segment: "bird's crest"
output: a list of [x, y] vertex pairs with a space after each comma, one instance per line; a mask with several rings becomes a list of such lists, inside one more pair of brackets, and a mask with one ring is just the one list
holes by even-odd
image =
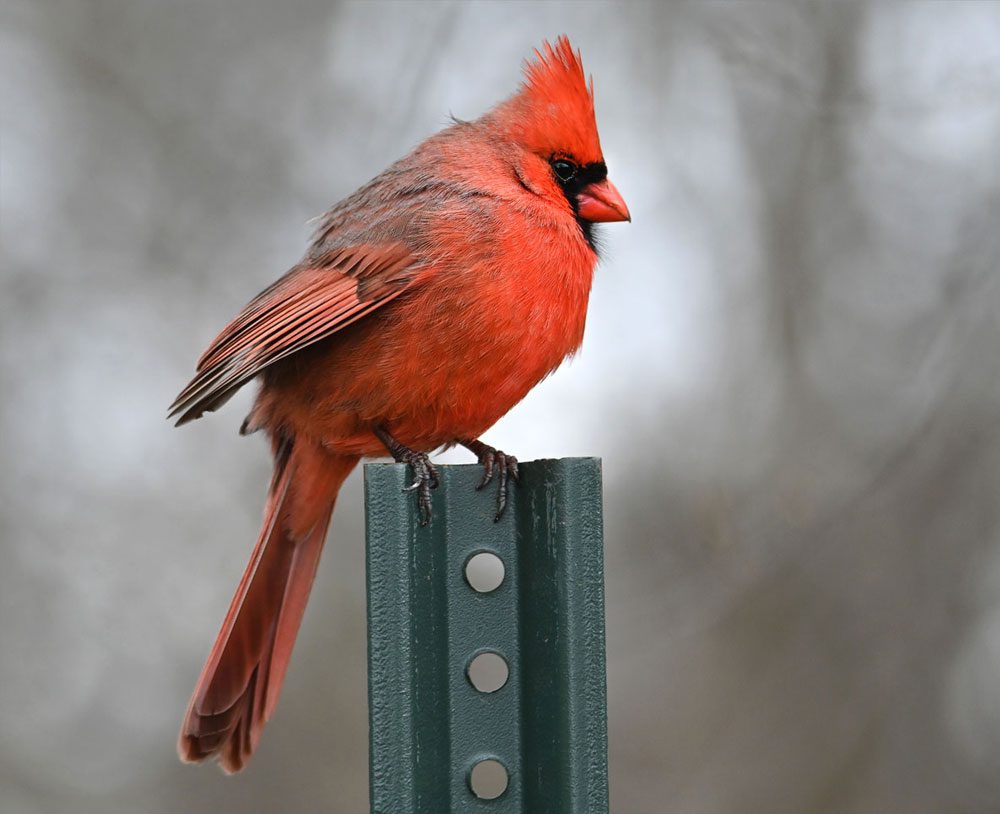
[[518, 92], [499, 107], [498, 112], [518, 141], [539, 154], [567, 154], [583, 164], [602, 160], [600, 143], [594, 115], [593, 80], [585, 76], [579, 52], [574, 50], [567, 37], [559, 36], [554, 46], [545, 41], [541, 50], [535, 50], [535, 58], [524, 64], [524, 80]]

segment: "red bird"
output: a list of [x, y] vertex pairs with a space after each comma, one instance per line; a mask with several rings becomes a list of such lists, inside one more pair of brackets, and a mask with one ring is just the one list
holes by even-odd
[[305, 258], [255, 299], [228, 325], [201, 356], [195, 376], [170, 407], [180, 425], [216, 409], [252, 378], [261, 376], [262, 388], [240, 432], [267, 431], [274, 451], [274, 471], [259, 538], [194, 691], [181, 728], [178, 747], [181, 760], [197, 762], [215, 756], [227, 772], [241, 771], [257, 746], [264, 725], [274, 710], [318, 563], [338, 490], [361, 457], [386, 454], [412, 466], [423, 523], [429, 519], [431, 491], [438, 479], [426, 452], [458, 443], [473, 452], [485, 468], [482, 487], [497, 475], [499, 520], [505, 506], [508, 481], [517, 479], [517, 460], [476, 440], [581, 344], [597, 254], [592, 223], [631, 220], [624, 200], [608, 179], [595, 122], [592, 80], [588, 85], [578, 53], [563, 36], [527, 64], [521, 89], [474, 122], [456, 121], [327, 212]]

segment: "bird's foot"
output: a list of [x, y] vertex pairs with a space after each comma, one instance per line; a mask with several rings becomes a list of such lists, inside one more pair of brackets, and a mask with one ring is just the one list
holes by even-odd
[[517, 484], [519, 480], [519, 471], [517, 458], [476, 440], [459, 442], [477, 456], [479, 462], [484, 468], [483, 478], [477, 487], [477, 491], [484, 489], [496, 476], [498, 482], [497, 499], [497, 512], [494, 519], [496, 523], [501, 519], [505, 511], [508, 497], [509, 483]]
[[431, 498], [431, 490], [437, 488], [439, 484], [438, 474], [436, 468], [431, 462], [427, 454], [409, 450], [400, 461], [409, 464], [412, 468], [416, 477], [413, 483], [404, 488], [403, 492], [416, 491], [420, 518], [420, 525], [425, 526], [429, 523], [432, 515]]
[[413, 450], [398, 442], [384, 428], [376, 428], [375, 433], [397, 462], [408, 464], [413, 470], [415, 477], [414, 482], [402, 490], [406, 492], [415, 491], [417, 495], [417, 503], [420, 517], [419, 522], [421, 526], [427, 526], [432, 517], [431, 490], [437, 488], [439, 484], [438, 472], [427, 454]]

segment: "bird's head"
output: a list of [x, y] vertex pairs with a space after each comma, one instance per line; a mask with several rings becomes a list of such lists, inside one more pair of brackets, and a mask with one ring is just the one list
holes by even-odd
[[537, 194], [551, 198], [556, 205], [564, 206], [568, 204], [588, 235], [590, 223], [632, 220], [621, 195], [608, 178], [595, 120], [592, 79], [586, 80], [580, 58], [565, 36], [560, 36], [553, 47], [546, 41], [541, 51], [536, 50], [534, 59], [526, 63], [524, 81], [518, 92], [491, 112], [489, 117], [507, 139], [516, 145], [524, 158], [517, 170], [523, 184]]

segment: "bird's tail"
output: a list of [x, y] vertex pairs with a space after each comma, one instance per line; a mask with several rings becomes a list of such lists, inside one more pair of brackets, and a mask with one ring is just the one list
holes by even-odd
[[261, 532], [218, 635], [195, 688], [180, 731], [177, 751], [183, 761], [199, 762], [215, 755], [226, 772], [235, 773], [244, 767], [257, 746], [263, 727], [275, 707], [313, 581], [337, 493], [358, 460], [356, 456], [335, 456], [303, 440], [282, 440], [275, 443], [275, 468], [267, 500]]

